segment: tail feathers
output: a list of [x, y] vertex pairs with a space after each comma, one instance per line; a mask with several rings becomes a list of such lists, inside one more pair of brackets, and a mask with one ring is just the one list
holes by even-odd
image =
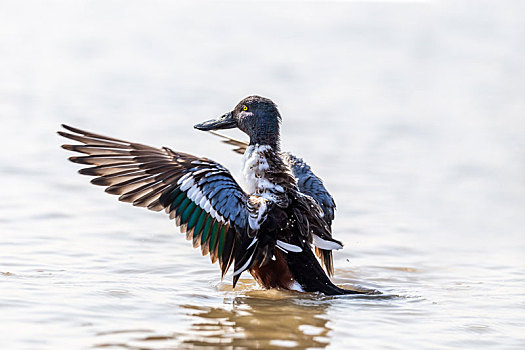
[[362, 294], [363, 292], [345, 289], [338, 287], [332, 283], [322, 268], [310, 249], [306, 249], [299, 253], [288, 252], [285, 256], [289, 268], [295, 281], [299, 283], [305, 292], [320, 292], [326, 295]]
[[315, 247], [315, 251], [316, 255], [320, 258], [321, 262], [327, 273], [329, 277], [333, 276], [334, 271], [333, 262], [333, 258], [332, 251], [330, 250], [326, 250]]

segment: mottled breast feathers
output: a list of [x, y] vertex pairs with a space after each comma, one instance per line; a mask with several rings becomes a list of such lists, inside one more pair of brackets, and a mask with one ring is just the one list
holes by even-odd
[[[288, 164], [292, 170], [297, 182], [298, 187], [300, 192], [312, 197], [322, 209], [325, 221], [330, 225], [334, 219], [336, 206], [335, 201], [328, 191], [319, 177], [314, 174], [310, 166], [304, 162], [304, 160], [288, 152], [283, 152], [282, 157]], [[224, 143], [234, 146], [233, 151], [240, 154], [244, 154], [249, 146], [247, 142], [237, 139], [231, 137], [215, 131], [209, 131], [213, 134], [222, 138]]]

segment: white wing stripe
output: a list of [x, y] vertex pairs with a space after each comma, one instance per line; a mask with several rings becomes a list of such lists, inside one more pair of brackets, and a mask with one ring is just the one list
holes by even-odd
[[198, 204], [198, 205], [206, 211], [205, 206], [205, 205], [208, 200], [204, 195], [200, 200]]
[[256, 237], [252, 240], [251, 244], [247, 247], [247, 250], [250, 248], [257, 242], [258, 238]]
[[177, 185], [179, 185], [186, 180], [193, 174], [190, 173], [188, 173], [186, 174], [180, 178], [177, 182]]
[[194, 181], [193, 177], [188, 177], [187, 179], [182, 182], [180, 187], [181, 191], [185, 191], [190, 188], [194, 185]]
[[193, 201], [196, 202], [194, 199], [194, 197], [196, 193], [196, 191], [200, 191], [199, 190], [196, 185], [194, 185], [188, 190], [187, 195], [187, 197]]
[[[206, 196], [195, 183], [194, 179], [190, 177], [183, 181], [181, 186], [181, 190], [190, 189], [186, 192], [186, 196], [196, 204], [208, 213], [215, 219], [222, 223], [226, 223], [226, 219], [221, 215], [216, 210]], [[191, 188], [188, 187], [191, 185]]]
[[204, 194], [199, 190], [198, 189], [192, 199], [196, 204], [199, 204], [201, 200], [204, 196]]
[[318, 247], [322, 249], [329, 250], [338, 250], [343, 248], [342, 245], [341, 245], [336, 242], [325, 240], [314, 234], [312, 235], [313, 239], [313, 244]]
[[211, 204], [209, 200], [206, 197], [206, 200], [204, 204], [205, 205], [201, 207], [207, 212], [210, 213]]
[[299, 253], [297, 252], [302, 252], [302, 248], [299, 247], [299, 246], [291, 244], [278, 240], [277, 241], [277, 246], [287, 251], [294, 252]]
[[219, 222], [224, 223], [225, 221], [225, 220], [214, 208], [210, 206], [210, 215], [219, 221]]
[[245, 264], [240, 268], [239, 269], [234, 271], [233, 276], [235, 276], [241, 273], [246, 270], [249, 265], [250, 264], [254, 254], [253, 252], [252, 254]]

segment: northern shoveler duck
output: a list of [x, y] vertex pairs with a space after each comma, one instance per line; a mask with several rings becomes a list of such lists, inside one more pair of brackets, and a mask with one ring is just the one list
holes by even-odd
[[321, 181], [303, 160], [280, 150], [280, 130], [281, 116], [275, 104], [269, 99], [257, 96], [251, 96], [240, 101], [234, 109], [218, 118], [195, 125], [196, 129], [207, 131], [221, 129], [238, 128], [250, 137], [249, 144], [229, 138], [224, 142], [234, 145], [236, 151], [243, 154], [242, 174], [246, 182], [246, 192], [240, 187], [226, 168], [211, 160], [172, 150], [166, 147], [158, 148], [100, 135], [63, 125], [68, 132], [59, 131], [59, 135], [81, 143], [74, 145], [62, 145], [64, 149], [87, 154], [68, 158], [73, 162], [91, 166], [78, 171], [85, 175], [96, 176], [91, 183], [107, 187], [106, 192], [119, 196], [119, 200], [155, 211], [165, 210], [196, 247], [200, 246], [203, 255], [210, 254], [212, 264], [218, 260], [223, 277], [231, 265], [234, 265], [233, 288], [243, 272], [248, 270], [262, 287], [311, 292], [321, 292], [327, 295], [356, 294], [361, 291], [343, 289], [333, 284], [327, 275], [333, 275], [332, 250], [342, 249], [342, 243], [332, 237], [331, 224], [334, 217], [335, 203]]

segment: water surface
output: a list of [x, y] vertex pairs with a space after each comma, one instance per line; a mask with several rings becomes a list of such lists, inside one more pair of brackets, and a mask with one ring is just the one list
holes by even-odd
[[[430, 2], [330, 2], [226, 2], [96, 1], [79, 3], [0, 2], [0, 173], [3, 193], [0, 203], [0, 348], [5, 349], [125, 349], [214, 348], [419, 349], [525, 349], [525, 117], [525, 26], [522, 2], [494, 4]], [[165, 216], [120, 203], [76, 173], [78, 166], [69, 162], [56, 132], [61, 122], [121, 138], [203, 155], [218, 161], [239, 175], [240, 158], [213, 136], [193, 129], [193, 124], [225, 113], [243, 97], [255, 93], [275, 99], [283, 116], [283, 148], [305, 158], [324, 181], [338, 203], [333, 235], [345, 243], [345, 250], [335, 253], [335, 282], [340, 286], [379, 289], [384, 295], [339, 297], [261, 290], [247, 274], [232, 291], [230, 274], [221, 282], [219, 268], [200, 255]]]

